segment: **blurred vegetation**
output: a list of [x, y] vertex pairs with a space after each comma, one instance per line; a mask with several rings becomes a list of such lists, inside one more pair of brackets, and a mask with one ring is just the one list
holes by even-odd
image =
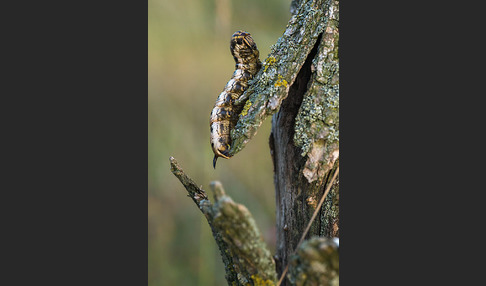
[[177, 1], [161, 0], [148, 0], [148, 208], [148, 275], [149, 285], [226, 285], [223, 265], [206, 221], [187, 196], [184, 188], [169, 169], [169, 157], [174, 156], [188, 175], [209, 192], [209, 181], [218, 180], [222, 182], [226, 191], [236, 202], [244, 204], [252, 212], [263, 235], [271, 250], [275, 251], [275, 208], [272, 164], [268, 144], [271, 122], [269, 118], [261, 127], [258, 133], [245, 149], [230, 160], [219, 158], [216, 170], [212, 168], [213, 155], [209, 141], [209, 116], [215, 101], [234, 71], [234, 62], [229, 49], [229, 43], [232, 33], [240, 29], [251, 33], [260, 51], [260, 57], [263, 61], [270, 51], [270, 47], [281, 36], [290, 17], [290, 0], [250, 0], [240, 1], [218, 0], [181, 0]]

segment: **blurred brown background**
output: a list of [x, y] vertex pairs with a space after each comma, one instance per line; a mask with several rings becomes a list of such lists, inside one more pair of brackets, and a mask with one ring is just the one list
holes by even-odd
[[216, 170], [212, 168], [213, 155], [209, 141], [209, 116], [217, 97], [233, 73], [235, 64], [229, 49], [229, 43], [232, 33], [240, 29], [251, 33], [260, 51], [260, 57], [262, 61], [267, 57], [271, 46], [281, 36], [290, 17], [290, 0], [250, 0], [240, 1], [218, 0], [148, 0], [148, 7], [148, 215], [148, 285], [226, 285], [223, 266], [208, 224], [191, 199], [187, 197], [185, 189], [169, 170], [169, 157], [174, 156], [188, 175], [209, 192], [209, 183], [213, 180], [222, 181], [226, 191], [236, 202], [244, 204], [253, 214], [265, 240], [273, 252], [275, 248], [275, 212], [273, 174], [268, 144], [271, 120], [267, 119], [256, 136], [244, 150], [229, 160], [219, 158]]

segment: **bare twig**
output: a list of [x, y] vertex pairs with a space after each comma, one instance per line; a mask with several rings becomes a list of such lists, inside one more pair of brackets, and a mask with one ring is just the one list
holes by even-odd
[[274, 261], [271, 254], [262, 238], [254, 220], [251, 214], [245, 206], [235, 203], [225, 192], [221, 183], [217, 181], [211, 182], [210, 187], [214, 194], [214, 203], [211, 203], [206, 193], [188, 176], [184, 172], [173, 157], [170, 157], [171, 169], [172, 173], [180, 180], [193, 200], [201, 211], [205, 216], [210, 226], [222, 257], [226, 272], [226, 279], [229, 285], [248, 285], [249, 283], [255, 285], [269, 285], [276, 282], [277, 277]]

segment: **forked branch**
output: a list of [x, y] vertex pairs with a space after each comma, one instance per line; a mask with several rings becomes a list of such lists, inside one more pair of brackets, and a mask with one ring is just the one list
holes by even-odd
[[187, 176], [174, 158], [170, 156], [171, 171], [182, 183], [193, 200], [201, 211], [205, 216], [211, 228], [212, 232], [220, 251], [226, 271], [226, 279], [229, 285], [274, 285], [277, 279], [274, 261], [271, 254], [262, 238], [254, 220], [251, 214], [245, 206], [235, 203], [225, 192], [221, 183], [217, 181], [211, 182], [210, 187], [214, 194], [214, 203], [211, 203], [205, 191], [201, 188], [188, 176]]

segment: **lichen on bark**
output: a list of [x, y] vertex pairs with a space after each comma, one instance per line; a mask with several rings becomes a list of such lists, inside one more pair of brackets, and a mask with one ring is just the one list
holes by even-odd
[[[326, 187], [332, 185], [318, 216], [307, 234], [328, 237], [339, 236], [339, 175], [332, 184], [332, 178], [339, 164], [339, 71], [338, 48], [339, 33], [338, 29], [339, 15], [337, 0], [294, 0], [292, 16], [283, 35], [271, 49], [269, 56], [263, 62], [262, 67], [250, 84], [249, 89], [234, 103], [242, 107], [238, 123], [231, 132], [232, 143], [230, 151], [231, 156], [242, 150], [255, 134], [267, 116], [274, 114], [270, 139], [270, 147], [274, 166], [277, 208], [277, 250], [276, 255], [277, 267], [267, 248], [251, 215], [245, 207], [234, 202], [225, 194], [221, 184], [217, 182], [210, 184], [216, 197], [213, 204], [204, 191], [185, 175], [172, 157], [171, 169], [184, 185], [191, 197], [206, 217], [221, 253], [226, 271], [226, 278], [229, 285], [273, 285], [276, 281], [276, 270], [280, 274], [287, 263], [291, 263], [289, 275], [292, 285], [337, 285], [339, 273], [336, 263], [338, 259], [337, 251], [326, 238], [314, 239], [304, 242], [295, 255], [289, 260]], [[328, 273], [323, 278], [321, 273]]]
[[334, 1], [326, 12], [327, 24], [319, 45], [319, 50], [312, 62], [311, 68], [312, 72], [307, 91], [304, 95], [300, 109], [296, 117], [294, 139], [294, 144], [302, 149], [301, 156], [308, 156], [306, 167], [303, 171], [309, 182], [311, 182], [322, 176], [318, 173], [325, 174], [330, 170], [339, 156], [339, 67], [338, 48], [339, 32], [338, 28], [339, 18], [338, 1]]
[[222, 237], [229, 247], [228, 250], [230, 252], [236, 267], [236, 271], [240, 273], [238, 280], [241, 285], [246, 285], [252, 281], [276, 281], [275, 265], [272, 256], [265, 243], [251, 214], [245, 206], [235, 203], [230, 197], [225, 194], [221, 183], [216, 181], [211, 184], [211, 188], [219, 193], [214, 204], [212, 209], [213, 215], [213, 225], [219, 232], [223, 233]]
[[[295, 80], [290, 86], [288, 96], [282, 103], [279, 110], [273, 117], [270, 141], [272, 160], [274, 164], [277, 208], [277, 244], [276, 259], [278, 268], [277, 272], [282, 273], [304, 230], [313, 216], [314, 211], [319, 210], [318, 217], [310, 226], [308, 236], [316, 235], [327, 237], [339, 236], [339, 177], [337, 173], [339, 162], [339, 74], [338, 45], [339, 35], [338, 24], [339, 18], [338, 1], [332, 0], [327, 3], [323, 18], [324, 27]], [[329, 184], [331, 188], [321, 208], [317, 210], [318, 204]], [[333, 184], [331, 179], [335, 173], [337, 177]], [[294, 285], [285, 280], [283, 285]]]
[[235, 203], [225, 192], [221, 183], [217, 181], [211, 182], [210, 187], [214, 194], [214, 204], [210, 201], [205, 191], [201, 188], [188, 176], [184, 172], [175, 159], [171, 156], [170, 161], [172, 173], [179, 179], [186, 189], [189, 195], [193, 200], [206, 218], [210, 227], [221, 254], [226, 273], [226, 279], [229, 285], [274, 285], [277, 279], [274, 260], [269, 250], [262, 237], [254, 219], [246, 207], [240, 204]]
[[309, 286], [335, 286], [339, 285], [339, 256], [338, 245], [331, 239], [323, 237], [313, 237], [301, 244], [295, 255], [291, 256], [290, 260], [288, 277], [292, 285], [300, 286], [304, 285]]
[[231, 148], [229, 152], [232, 156], [241, 151], [256, 133], [258, 129], [267, 117], [277, 112], [282, 102], [287, 96], [290, 88], [310, 52], [315, 45], [318, 38], [323, 32], [327, 22], [325, 14], [332, 0], [320, 0], [314, 1], [308, 0], [302, 2], [295, 15], [289, 20], [285, 32], [271, 48], [270, 54], [263, 62], [263, 67], [249, 83], [249, 87], [235, 104], [240, 106], [247, 100], [248, 111], [240, 115], [237, 125], [231, 132]]

